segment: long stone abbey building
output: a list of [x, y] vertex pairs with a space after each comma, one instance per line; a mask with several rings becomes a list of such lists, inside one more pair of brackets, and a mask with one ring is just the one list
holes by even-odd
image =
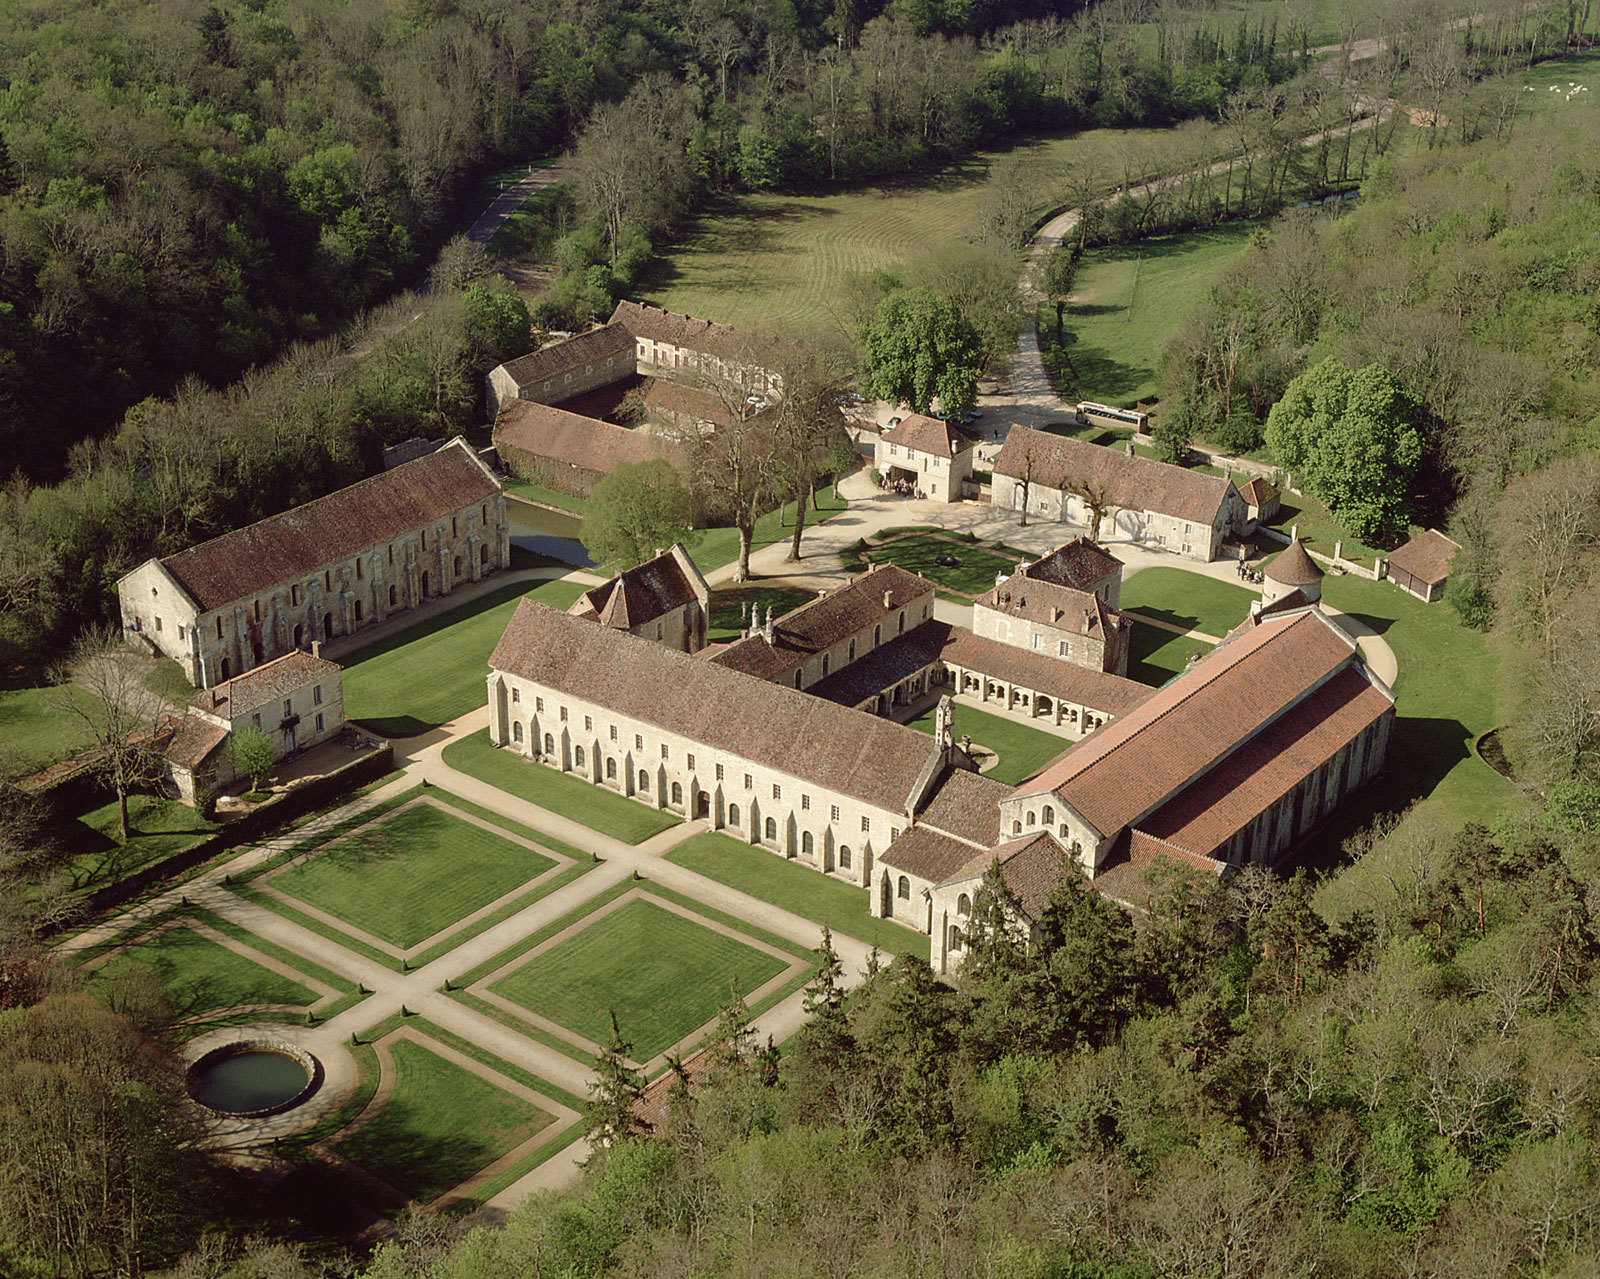
[[431, 454], [285, 512], [134, 569], [118, 582], [123, 631], [130, 644], [178, 661], [195, 687], [206, 688], [318, 641], [346, 635], [509, 566], [510, 543], [500, 482], [463, 440], [456, 439]]

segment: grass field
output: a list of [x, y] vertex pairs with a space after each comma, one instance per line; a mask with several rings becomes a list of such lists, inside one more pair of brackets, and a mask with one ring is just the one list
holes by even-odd
[[399, 1039], [390, 1045], [396, 1075], [394, 1091], [373, 1121], [336, 1144], [342, 1154], [401, 1191], [425, 1202], [449, 1189], [552, 1123], [554, 1117], [418, 1044]]
[[783, 961], [637, 897], [495, 983], [493, 989], [508, 999], [595, 1042], [605, 1044], [610, 1036], [609, 1013], [614, 1009], [623, 1035], [633, 1044], [633, 1059], [645, 1062], [715, 1016], [731, 996], [730, 983], [736, 978], [746, 996], [784, 969]]
[[[985, 593], [995, 586], [997, 574], [1011, 574], [1015, 569], [1018, 560], [977, 546], [954, 542], [944, 536], [918, 535], [898, 539], [870, 548], [873, 564], [893, 563], [911, 572], [919, 573], [948, 590], [969, 597]], [[953, 557], [961, 562], [955, 566], [942, 566], [937, 561], [944, 557]]]
[[425, 803], [402, 810], [350, 838], [323, 849], [272, 879], [271, 886], [401, 948], [409, 948], [554, 866], [552, 860]]
[[710, 642], [727, 642], [740, 637], [747, 614], [740, 611], [753, 605], [763, 615], [769, 606], [777, 618], [816, 597], [815, 593], [775, 587], [756, 587], [713, 591], [707, 636]]
[[447, 746], [442, 756], [446, 764], [518, 797], [633, 845], [679, 823], [679, 818], [544, 765], [529, 761], [513, 751], [493, 748], [486, 733], [474, 733]]
[[[730, 527], [716, 527], [701, 531], [686, 545], [692, 560], [704, 575], [738, 559], [739, 538], [737, 529]], [[751, 553], [792, 538], [794, 523], [794, 503], [789, 503], [757, 520], [751, 543]], [[807, 509], [806, 530], [846, 509], [849, 504], [830, 487], [818, 492], [815, 509]], [[808, 554], [803, 534], [801, 548], [802, 556]]]
[[301, 984], [279, 975], [189, 928], [179, 926], [160, 931], [139, 941], [135, 948], [112, 959], [96, 971], [90, 989], [136, 966], [150, 970], [160, 983], [178, 1021], [244, 1005], [267, 1004], [308, 1005], [316, 1001], [316, 994]]
[[[1371, 568], [1377, 555], [1387, 553], [1362, 542], [1346, 531], [1320, 501], [1309, 495], [1297, 495], [1286, 490], [1282, 492], [1280, 511], [1270, 522], [1270, 526], [1287, 535], [1297, 530], [1298, 534], [1307, 545], [1322, 555], [1333, 556], [1337, 545], [1342, 544], [1343, 558]], [[1258, 539], [1269, 551], [1272, 544]]]
[[891, 921], [870, 916], [868, 891], [713, 831], [695, 836], [667, 854], [667, 860], [819, 924], [877, 947], [887, 955], [908, 952], [920, 955], [926, 952], [926, 937]]
[[1066, 308], [1063, 343], [1053, 350], [1054, 309], [1040, 311], [1040, 339], [1052, 376], [1064, 397], [1091, 399], [1114, 404], [1130, 404], [1160, 395], [1160, 355], [1172, 335], [1231, 263], [1248, 248], [1256, 223], [1247, 222], [1086, 252], [1076, 274], [1074, 298]]
[[445, 612], [423, 624], [357, 651], [345, 659], [343, 681], [345, 716], [387, 737], [406, 737], [425, 732], [486, 704], [487, 662], [520, 598], [528, 597], [564, 610], [587, 588], [561, 579], [533, 584], [510, 584], [460, 607]]
[[1185, 570], [1157, 566], [1142, 569], [1128, 577], [1122, 587], [1121, 606], [1190, 630], [1197, 630], [1220, 638], [1248, 616], [1250, 603], [1260, 597], [1257, 592]]
[[92, 746], [88, 727], [75, 716], [57, 709], [51, 704], [54, 698], [65, 697], [88, 709], [97, 702], [93, 695], [74, 685], [0, 689], [0, 753], [7, 757], [4, 762], [26, 775]]
[[[755, 194], [719, 201], [693, 220], [677, 243], [665, 247], [645, 285], [645, 301], [705, 318], [757, 329], [780, 326], [789, 331], [836, 330], [843, 319], [838, 303], [849, 278], [901, 264], [944, 246], [966, 242], [977, 229], [977, 214], [990, 164], [1004, 153], [978, 154], [933, 174], [820, 195]], [[1157, 130], [1088, 130], [1067, 137], [1026, 142], [1011, 150], [1039, 173], [1068, 164], [1082, 164], [1108, 174], [1119, 171], [1122, 149]]]
[[510, 496], [523, 498], [528, 501], [554, 507], [581, 516], [587, 509], [587, 499], [532, 483], [508, 478], [504, 483], [504, 491]]
[[191, 845], [218, 829], [192, 808], [178, 801], [154, 796], [130, 794], [128, 804], [132, 833], [126, 845], [119, 843], [118, 805], [115, 800], [58, 825], [56, 832], [70, 855], [70, 885], [75, 890], [93, 891]]
[[1130, 641], [1128, 678], [1159, 687], [1187, 668], [1190, 658], [1196, 653], [1209, 652], [1213, 645], [1134, 621]]
[[[975, 746], [987, 747], [998, 755], [998, 762], [986, 775], [1013, 786], [1033, 774], [1072, 745], [1070, 739], [1029, 727], [958, 702], [954, 706], [954, 731], [958, 740], [962, 735], [970, 735]], [[932, 734], [935, 711], [931, 708], [909, 725], [926, 733]]]

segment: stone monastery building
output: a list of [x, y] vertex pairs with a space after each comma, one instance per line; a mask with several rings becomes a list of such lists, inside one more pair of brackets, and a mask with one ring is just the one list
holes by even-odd
[[[1217, 874], [1228, 864], [1273, 863], [1383, 766], [1393, 715], [1393, 696], [1362, 665], [1354, 644], [1312, 605], [1261, 614], [1159, 691], [1056, 655], [966, 632], [932, 619], [933, 585], [894, 566], [884, 566], [779, 618], [756, 619], [741, 640], [694, 656], [600, 621], [592, 609], [571, 615], [523, 600], [489, 662], [490, 737], [495, 744], [686, 818], [702, 819], [748, 843], [868, 889], [873, 914], [925, 931], [939, 972], [957, 961], [977, 882], [996, 859], [1030, 926], [1060, 875], [1076, 868], [1121, 901], [1137, 900], [1142, 868], [1165, 857]], [[1090, 737], [1016, 788], [977, 773], [969, 743], [953, 738], [950, 696], [981, 702], [991, 684], [1022, 675], [1042, 686], [1006, 703], [1033, 716], [1062, 714], [1062, 676], [1114, 703], [1075, 724]], [[1120, 565], [1102, 551], [1069, 543], [1037, 579], [1018, 573], [1030, 591], [1053, 574], [1084, 585], [1102, 609], [1120, 591]], [[909, 713], [932, 696], [940, 706], [932, 737], [883, 717], [901, 706]]]
[[118, 582], [124, 635], [135, 646], [178, 661], [195, 687], [207, 688], [315, 642], [349, 634], [509, 565], [510, 545], [501, 484], [465, 441], [458, 438], [432, 453], [285, 512], [166, 557], [148, 560]]
[[696, 653], [706, 646], [710, 595], [710, 588], [680, 542], [641, 565], [618, 574], [611, 581], [585, 592], [568, 610], [570, 614], [689, 653]]

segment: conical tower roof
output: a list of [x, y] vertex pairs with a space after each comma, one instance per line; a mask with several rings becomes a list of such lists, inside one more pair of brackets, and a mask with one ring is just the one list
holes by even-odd
[[1296, 536], [1283, 552], [1262, 570], [1265, 577], [1280, 584], [1293, 587], [1303, 587], [1317, 584], [1323, 579], [1324, 573], [1311, 558], [1300, 539]]

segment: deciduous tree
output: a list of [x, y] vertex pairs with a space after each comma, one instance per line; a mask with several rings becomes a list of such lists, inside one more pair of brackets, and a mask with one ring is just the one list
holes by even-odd
[[653, 557], [658, 550], [691, 537], [692, 515], [689, 494], [678, 471], [665, 459], [653, 459], [645, 462], [620, 464], [594, 486], [584, 519], [583, 543], [608, 569], [619, 571], [631, 568]]
[[859, 340], [863, 384], [871, 394], [926, 414], [937, 396], [945, 415], [960, 422], [976, 404], [976, 384], [982, 372], [980, 335], [952, 303], [919, 286], [894, 292], [880, 301], [873, 321], [862, 329]]

